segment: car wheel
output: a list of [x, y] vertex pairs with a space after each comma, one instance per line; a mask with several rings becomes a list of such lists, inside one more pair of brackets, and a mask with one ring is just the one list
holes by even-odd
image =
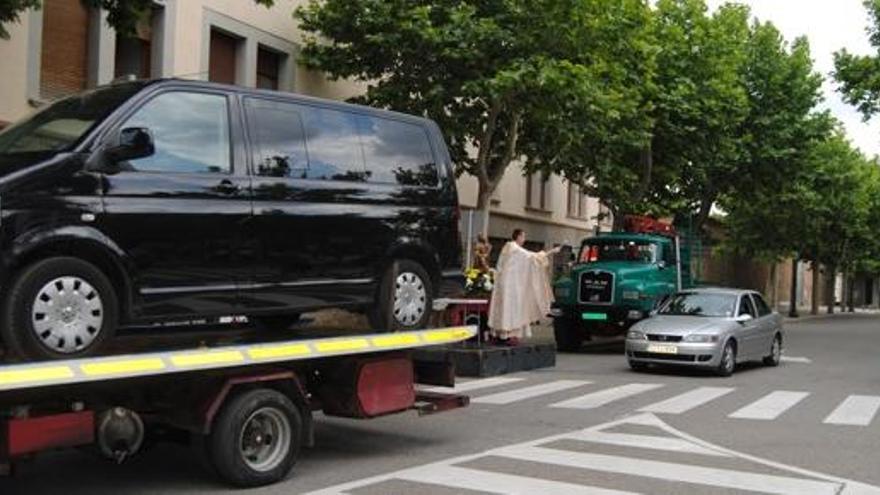
[[14, 356], [37, 360], [76, 358], [87, 356], [98, 352], [104, 343], [115, 333], [118, 322], [118, 302], [116, 293], [110, 281], [98, 268], [87, 262], [72, 257], [55, 257], [36, 262], [23, 270], [10, 285], [3, 309], [1, 334], [5, 343]]
[[770, 354], [764, 357], [763, 360], [764, 365], [774, 367], [779, 365], [781, 360], [782, 350], [782, 341], [781, 336], [778, 334], [774, 336], [773, 341], [771, 345]]
[[736, 347], [734, 343], [730, 341], [728, 341], [723, 348], [720, 361], [716, 369], [716, 373], [720, 376], [724, 377], [728, 377], [732, 375], [736, 366]]
[[302, 416], [296, 406], [282, 393], [269, 389], [254, 389], [230, 399], [224, 406], [214, 423], [207, 442], [210, 464], [218, 475], [230, 484], [240, 487], [255, 487], [274, 483], [286, 477], [297, 460], [302, 442]]
[[556, 317], [553, 321], [554, 333], [557, 349], [564, 352], [573, 352], [578, 350], [582, 347], [583, 340], [578, 334], [578, 330], [570, 318], [564, 317]]
[[418, 263], [411, 260], [398, 260], [386, 270], [379, 288], [376, 304], [370, 314], [371, 325], [377, 330], [394, 331], [406, 331], [424, 328], [428, 323], [431, 314], [433, 302], [433, 289], [431, 279], [423, 267]]

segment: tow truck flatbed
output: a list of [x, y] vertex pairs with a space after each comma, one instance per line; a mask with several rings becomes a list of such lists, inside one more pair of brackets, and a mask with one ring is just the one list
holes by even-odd
[[451, 363], [420, 363], [413, 360], [411, 350], [467, 340], [477, 334], [477, 327], [451, 327], [408, 332], [314, 338], [152, 352], [22, 364], [0, 364], [0, 473], [13, 471], [14, 464], [44, 450], [93, 444], [108, 458], [120, 461], [138, 452], [149, 427], [188, 433], [194, 441], [204, 445], [204, 453], [221, 478], [237, 486], [260, 486], [285, 478], [296, 459], [301, 445], [312, 445], [312, 411], [321, 410], [326, 414], [354, 418], [369, 418], [416, 409], [421, 415], [466, 406], [468, 397], [419, 392], [415, 384], [453, 386], [454, 370]]

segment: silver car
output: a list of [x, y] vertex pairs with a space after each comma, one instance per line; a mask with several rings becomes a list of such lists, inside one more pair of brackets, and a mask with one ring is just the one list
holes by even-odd
[[628, 332], [625, 345], [627, 358], [632, 369], [641, 370], [652, 364], [680, 365], [712, 369], [721, 376], [731, 376], [738, 362], [761, 360], [768, 366], [776, 366], [780, 361], [784, 336], [781, 316], [772, 311], [759, 293], [746, 290], [712, 288], [687, 290], [674, 294], [649, 318], [635, 324]]

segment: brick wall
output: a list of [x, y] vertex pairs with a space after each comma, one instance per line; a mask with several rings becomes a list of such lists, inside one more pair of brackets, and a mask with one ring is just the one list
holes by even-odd
[[50, 100], [86, 89], [88, 74], [88, 45], [89, 13], [80, 0], [43, 0], [43, 19], [40, 92], [42, 98]]

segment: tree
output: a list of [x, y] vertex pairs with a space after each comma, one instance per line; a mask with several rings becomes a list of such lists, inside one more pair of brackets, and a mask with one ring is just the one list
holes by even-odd
[[870, 43], [878, 53], [872, 55], [862, 56], [851, 54], [844, 48], [834, 54], [835, 69], [834, 76], [841, 85], [839, 89], [843, 96], [845, 101], [856, 106], [866, 120], [880, 111], [880, 0], [864, 0], [864, 5], [870, 15], [870, 24], [867, 30]]
[[645, 58], [644, 30], [648, 9], [640, 0], [625, 0], [611, 4], [602, 0], [486, 0], [467, 2], [448, 0], [315, 0], [296, 12], [307, 37], [302, 56], [306, 66], [326, 72], [332, 77], [359, 80], [367, 85], [367, 92], [354, 101], [426, 116], [438, 122], [446, 137], [457, 172], [475, 175], [479, 185], [477, 207], [481, 210], [484, 234], [488, 227], [490, 197], [511, 163], [524, 158], [527, 170], [548, 169], [554, 164], [571, 158], [570, 149], [580, 147], [585, 134], [607, 141], [617, 139], [624, 127], [628, 136], [640, 134], [638, 98], [633, 98], [640, 75], [630, 67]]

